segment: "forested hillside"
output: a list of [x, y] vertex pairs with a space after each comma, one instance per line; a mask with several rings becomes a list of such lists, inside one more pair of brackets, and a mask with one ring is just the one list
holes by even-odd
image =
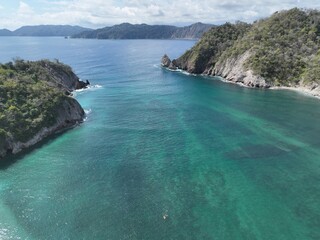
[[[74, 98], [70, 97], [70, 91], [83, 86], [76, 75], [72, 71], [70, 67], [61, 63], [45, 60], [34, 62], [19, 60], [0, 65], [0, 157], [5, 155], [8, 152], [15, 152], [24, 148], [23, 143], [26, 143], [39, 133], [42, 133], [32, 142], [37, 142], [52, 131], [71, 125], [82, 120], [84, 114], [83, 110], [79, 104]], [[54, 126], [53, 130], [47, 130]]]
[[274, 13], [271, 17], [257, 21], [251, 25], [240, 23], [233, 24], [227, 23], [221, 26], [213, 28], [205, 34], [202, 38], [195, 46], [180, 57], [172, 62], [171, 67], [185, 70], [191, 73], [214, 75], [222, 76], [228, 80], [241, 83], [248, 86], [263, 87], [277, 86], [306, 87], [313, 90], [319, 91], [320, 77], [320, 12], [316, 10], [303, 10], [296, 8], [293, 9]]
[[84, 31], [71, 37], [76, 38], [86, 38], [109, 39], [191, 39], [200, 38], [204, 33], [210, 29], [214, 25], [200, 23], [196, 23], [189, 26], [183, 27], [179, 27], [168, 25], [157, 25], [137, 24], [124, 23], [112, 26], [99, 29], [92, 31]]

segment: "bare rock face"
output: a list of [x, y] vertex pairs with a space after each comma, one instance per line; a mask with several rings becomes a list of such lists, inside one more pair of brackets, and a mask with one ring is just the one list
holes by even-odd
[[85, 88], [91, 84], [87, 81], [85, 82], [79, 79], [79, 78], [72, 70], [70, 66], [63, 64], [59, 62], [55, 62], [44, 60], [38, 62], [50, 75], [50, 79], [48, 79], [48, 84], [51, 86], [57, 87], [61, 89], [65, 90], [69, 92], [73, 91], [73, 90]]
[[82, 81], [78, 79], [76, 82], [75, 88], [76, 90], [81, 89], [87, 88], [90, 84], [90, 83], [87, 79], [86, 81]]
[[229, 58], [227, 59], [223, 62], [218, 62], [214, 67], [211, 74], [212, 75], [220, 76], [231, 82], [243, 84], [243, 85], [251, 87], [265, 88], [269, 88], [270, 86], [263, 77], [255, 75], [254, 74], [252, 70], [246, 70], [244, 66], [244, 64], [246, 61], [251, 55], [249, 51], [248, 51], [243, 54], [235, 58]]
[[177, 68], [177, 66], [175, 64], [175, 60], [171, 61], [171, 60], [166, 54], [162, 57], [161, 61], [161, 65], [164, 67], [168, 68], [172, 70], [176, 70]]
[[169, 57], [165, 54], [162, 58], [161, 61], [161, 65], [164, 67], [169, 67], [171, 63], [171, 61]]
[[[85, 116], [85, 112], [78, 102], [71, 95], [71, 91], [78, 89], [85, 88], [90, 84], [88, 80], [82, 82], [79, 78], [68, 65], [65, 65], [58, 62], [53, 62], [45, 60], [34, 62], [20, 62], [32, 67], [36, 65], [40, 73], [36, 72], [37, 76], [39, 76], [40, 82], [59, 91], [64, 94], [59, 97], [60, 101], [57, 101], [54, 106], [48, 108], [54, 118], [54, 119], [38, 122], [39, 126], [35, 132], [28, 132], [28, 137], [24, 138], [15, 134], [14, 129], [10, 128], [10, 125], [0, 126], [0, 159], [10, 153], [14, 154], [35, 144], [58, 131], [72, 127], [82, 122]], [[51, 101], [45, 98], [43, 101]], [[30, 126], [22, 126], [27, 128]], [[44, 74], [47, 77], [43, 77]]]
[[6, 144], [4, 149], [0, 150], [0, 157], [4, 157], [8, 152], [15, 154], [39, 142], [45, 138], [53, 134], [58, 131], [71, 127], [82, 122], [85, 115], [84, 111], [80, 105], [74, 98], [68, 97], [61, 105], [57, 111], [56, 122], [54, 125], [47, 127], [43, 127], [39, 132], [26, 142], [15, 141], [15, 140], [9, 137], [6, 140]]
[[222, 77], [228, 81], [244, 85], [250, 87], [265, 88], [269, 88], [270, 86], [263, 77], [255, 75], [252, 70], [245, 70], [244, 64], [251, 55], [249, 51], [248, 51], [243, 54], [235, 58], [229, 58], [224, 61], [218, 62], [210, 68], [206, 66], [201, 68], [206, 70], [200, 71], [196, 70], [194, 64], [189, 61], [183, 62], [179, 62], [179, 60], [175, 60], [171, 61], [167, 55], [164, 55], [161, 62], [162, 66], [171, 69], [180, 69], [188, 71], [190, 73], [198, 73], [207, 75], [218, 76]]
[[307, 86], [310, 90], [313, 95], [319, 98], [320, 98], [320, 85], [316, 83], [311, 84], [307, 85]]
[[302, 81], [300, 81], [298, 86], [294, 86], [294, 87], [299, 89], [300, 91], [305, 93], [310, 94], [318, 98], [320, 98], [320, 86], [319, 84], [314, 82], [310, 83], [305, 83]]

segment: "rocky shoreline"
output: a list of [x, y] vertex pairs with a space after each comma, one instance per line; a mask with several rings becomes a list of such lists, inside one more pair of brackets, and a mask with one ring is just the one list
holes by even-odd
[[[44, 60], [37, 62], [28, 62], [30, 68], [35, 67], [32, 65], [36, 64], [42, 68], [41, 70], [49, 74], [49, 77], [42, 80], [42, 83], [49, 88], [55, 90], [53, 97], [58, 95], [60, 100], [54, 105], [52, 105], [52, 112], [54, 120], [42, 123], [38, 131], [34, 132], [26, 138], [22, 138], [18, 135], [14, 133], [14, 128], [2, 126], [2, 132], [6, 130], [5, 136], [0, 136], [1, 143], [0, 146], [0, 159], [9, 154], [15, 154], [40, 142], [44, 139], [60, 131], [76, 126], [84, 121], [85, 113], [78, 101], [72, 97], [72, 91], [79, 89], [83, 89], [88, 87], [90, 81], [81, 81], [77, 75], [73, 72], [69, 66], [63, 64], [50, 62], [51, 61]], [[49, 98], [48, 100], [42, 100], [41, 104], [46, 104], [46, 101], [53, 101]], [[31, 126], [26, 125], [22, 127], [27, 129]], [[4, 81], [11, 81], [9, 78]], [[26, 98], [32, 98], [31, 95]], [[24, 107], [16, 106], [22, 109]]]
[[8, 136], [6, 143], [6, 148], [0, 152], [0, 158], [4, 156], [9, 153], [15, 154], [20, 152], [24, 149], [26, 149], [40, 142], [47, 137], [56, 133], [59, 131], [67, 129], [76, 126], [81, 123], [82, 123], [85, 117], [85, 113], [81, 106], [73, 97], [71, 101], [65, 101], [64, 103], [58, 111], [57, 122], [52, 126], [42, 128], [41, 130], [27, 141], [26, 142], [16, 141], [12, 138]]
[[320, 86], [316, 87], [315, 89], [303, 87], [304, 86], [289, 87], [282, 86], [278, 87], [270, 87], [270, 89], [275, 90], [289, 90], [298, 92], [305, 95], [314, 97], [318, 99], [320, 99]]
[[[260, 76], [253, 75], [253, 71], [249, 70], [244, 70], [243, 64], [250, 55], [248, 52], [234, 59], [228, 59], [223, 63], [218, 63], [211, 69], [205, 69], [204, 73], [198, 74], [193, 75], [213, 76], [221, 77], [222, 81], [239, 85], [244, 87], [255, 88], [262, 88], [274, 90], [281, 90], [283, 89], [296, 91], [300, 93], [320, 99], [320, 85], [316, 84], [309, 85], [283, 86], [274, 86], [266, 81], [265, 79]], [[185, 71], [189, 73], [188, 69], [181, 69], [177, 63], [177, 60], [172, 60], [165, 54], [161, 60], [161, 66], [170, 70], [175, 71]]]
[[188, 50], [176, 59], [172, 60], [166, 55], [162, 58], [162, 65], [172, 70], [179, 69], [187, 72], [191, 74], [199, 74], [209, 76], [219, 76], [223, 78], [228, 82], [236, 83], [243, 86], [258, 88], [287, 89], [299, 91], [299, 92], [317, 97], [320, 97], [320, 44], [319, 40], [320, 18], [320, 11], [294, 8], [293, 9], [276, 12], [269, 17], [262, 19], [251, 24], [236, 22], [235, 24], [227, 23], [211, 28], [192, 48]]

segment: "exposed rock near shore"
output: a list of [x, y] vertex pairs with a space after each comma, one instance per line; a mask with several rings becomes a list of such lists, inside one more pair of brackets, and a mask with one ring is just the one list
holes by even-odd
[[162, 66], [168, 68], [172, 70], [176, 70], [177, 68], [177, 67], [174, 62], [172, 62], [170, 58], [165, 54], [162, 58], [161, 63]]
[[[201, 74], [211, 76], [219, 76], [223, 78], [227, 81], [240, 84], [249, 87], [266, 88], [270, 88], [270, 84], [266, 82], [266, 81], [263, 77], [255, 75], [252, 70], [245, 70], [244, 66], [243, 66], [246, 60], [250, 55], [248, 52], [242, 55], [235, 58], [231, 58], [226, 60], [225, 62], [219, 63], [210, 68], [206, 68]], [[175, 60], [171, 61], [171, 59], [166, 55], [162, 56], [161, 64], [162, 66], [171, 70], [176, 70], [178, 69], [185, 70], [190, 73], [195, 73], [193, 66], [187, 62], [184, 69], [180, 67], [182, 66], [176, 63], [180, 60]]]
[[4, 156], [8, 153], [16, 154], [22, 150], [34, 145], [42, 140], [47, 137], [59, 131], [76, 125], [82, 122], [85, 115], [84, 111], [78, 102], [75, 99], [71, 98], [65, 100], [57, 111], [56, 119], [56, 123], [52, 126], [44, 127], [27, 141], [24, 142], [18, 141], [10, 136], [7, 137], [5, 147], [0, 153], [0, 157]]
[[250, 52], [245, 52], [244, 54], [237, 57], [231, 58], [226, 59], [223, 63], [218, 62], [214, 67], [212, 71], [210, 71], [210, 75], [216, 76], [220, 76], [229, 81], [236, 83], [242, 84], [249, 87], [267, 88], [271, 87], [270, 86], [263, 77], [255, 75], [254, 74], [252, 70], [246, 70], [244, 66], [244, 65], [246, 61], [250, 56]]
[[61, 63], [44, 60], [33, 62], [18, 60], [13, 63], [2, 64], [0, 67], [0, 91], [3, 97], [0, 100], [0, 130], [0, 159], [9, 153], [15, 154], [35, 144], [58, 131], [74, 126], [82, 122], [85, 116], [84, 111], [78, 102], [70, 96], [70, 92], [74, 90], [87, 87], [89, 83], [81, 81], [74, 73], [70, 67]]
[[[280, 89], [293, 90], [309, 95], [320, 98], [320, 84], [314, 82], [310, 84], [305, 85], [302, 81], [295, 85], [289, 86], [275, 86], [268, 82], [262, 77], [254, 74], [252, 70], [246, 70], [243, 65], [250, 54], [246, 53], [243, 55], [239, 56], [236, 58], [227, 59], [224, 63], [218, 63], [213, 67], [205, 70], [201, 75], [216, 76], [220, 76], [228, 82], [238, 84], [243, 86], [255, 88], [259, 88]], [[171, 61], [167, 55], [164, 55], [161, 62], [162, 67], [167, 68], [171, 70], [183, 69], [179, 68], [176, 60]], [[194, 71], [188, 71], [187, 72], [191, 73]]]
[[227, 23], [223, 25], [215, 27], [205, 33], [198, 43], [178, 58], [171, 61], [166, 54], [162, 59], [162, 66], [172, 69], [178, 69], [186, 71], [193, 74], [199, 74], [211, 76], [219, 76], [223, 78], [227, 81], [249, 87], [262, 88], [282, 88], [293, 89], [316, 96], [320, 97], [320, 11], [314, 10], [303, 10], [295, 8], [293, 9], [274, 13], [271, 17], [258, 21], [251, 25], [239, 22], [235, 24]]
[[85, 82], [80, 80], [78, 76], [73, 72], [70, 66], [63, 64], [59, 62], [55, 62], [44, 60], [43, 60], [36, 62], [42, 67], [50, 74], [49, 78], [45, 79], [48, 83], [48, 85], [57, 87], [63, 90], [70, 91], [86, 88], [86, 87], [91, 84], [87, 81]]

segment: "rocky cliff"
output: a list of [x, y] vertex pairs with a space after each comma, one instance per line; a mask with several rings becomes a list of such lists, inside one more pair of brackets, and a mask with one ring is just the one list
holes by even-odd
[[313, 95], [320, 96], [320, 12], [315, 10], [302, 10], [295, 8], [290, 10], [274, 13], [271, 17], [258, 21], [251, 25], [239, 22], [235, 24], [226, 23], [226, 24], [213, 28], [207, 32], [193, 48], [189, 50], [180, 57], [172, 61], [165, 55], [162, 60], [162, 65], [171, 69], [181, 69], [196, 74], [202, 74], [222, 77], [229, 81], [251, 87], [267, 88], [272, 87], [286, 87], [300, 89], [307, 91]]
[[245, 86], [263, 88], [269, 88], [270, 84], [266, 82], [266, 80], [262, 77], [254, 74], [252, 70], [246, 69], [244, 65], [247, 60], [251, 55], [249, 51], [248, 51], [243, 54], [236, 57], [228, 58], [225, 61], [216, 63], [212, 70], [210, 68], [209, 73], [214, 76], [220, 76], [229, 81], [245, 85]]
[[0, 145], [0, 158], [9, 153], [14, 154], [39, 142], [46, 137], [58, 131], [75, 125], [83, 121], [85, 115], [84, 111], [78, 102], [70, 96], [70, 91], [87, 86], [87, 83], [80, 81], [69, 66], [63, 64], [58, 62], [53, 62], [46, 60], [34, 62], [18, 60], [13, 63], [12, 62], [0, 65]]
[[22, 150], [34, 145], [42, 140], [47, 137], [59, 131], [73, 126], [82, 122], [85, 114], [81, 106], [75, 99], [71, 98], [66, 98], [61, 104], [59, 108], [56, 111], [55, 120], [56, 122], [52, 125], [44, 126], [36, 133], [27, 140], [25, 141], [21, 141], [10, 134], [6, 138], [2, 148], [0, 148], [0, 158], [5, 156], [7, 153], [11, 153], [16, 154]]

